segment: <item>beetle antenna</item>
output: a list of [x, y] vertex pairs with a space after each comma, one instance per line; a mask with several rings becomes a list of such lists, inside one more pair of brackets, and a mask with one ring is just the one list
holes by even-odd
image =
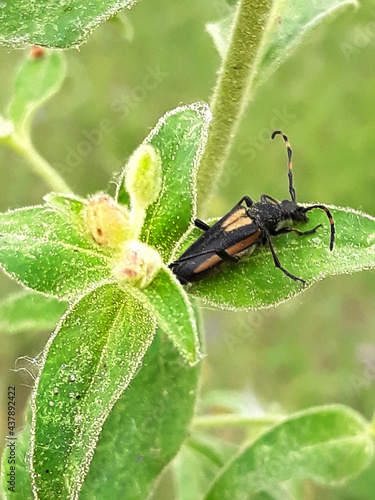
[[329, 220], [331, 229], [330, 245], [330, 249], [332, 252], [333, 248], [335, 239], [335, 227], [332, 215], [328, 208], [323, 205], [322, 205], [316, 204], [318, 205], [312, 205], [306, 208], [305, 207], [305, 212], [307, 212], [314, 209], [319, 209], [323, 210], [326, 214]]
[[295, 190], [293, 186], [292, 162], [292, 150], [287, 136], [280, 130], [277, 130], [272, 133], [271, 138], [272, 139], [274, 139], [276, 135], [281, 135], [284, 140], [287, 149], [288, 163], [288, 171], [289, 187], [289, 191], [291, 198], [293, 202], [296, 202], [296, 194]]

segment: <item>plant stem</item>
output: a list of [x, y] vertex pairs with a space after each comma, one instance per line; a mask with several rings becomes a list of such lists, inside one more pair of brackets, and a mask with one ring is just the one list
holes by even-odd
[[141, 232], [146, 215], [146, 210], [143, 203], [138, 203], [138, 200], [134, 195], [131, 199], [131, 204], [130, 219], [129, 223], [130, 227], [130, 234], [132, 239], [138, 240]]
[[54, 191], [60, 193], [72, 193], [71, 189], [61, 176], [56, 171], [37, 151], [30, 140], [19, 135], [13, 134], [7, 139], [6, 144], [19, 154], [25, 157], [33, 168], [34, 172], [42, 178], [50, 187]]
[[277, 416], [255, 418], [247, 415], [231, 414], [224, 414], [222, 415], [207, 415], [195, 417], [193, 423], [194, 427], [204, 428], [206, 427], [210, 427], [237, 426], [268, 426], [278, 423], [282, 418]]
[[249, 99], [251, 87], [261, 58], [265, 32], [272, 26], [273, 17], [270, 13], [273, 4], [272, 0], [239, 0], [235, 17], [232, 27], [231, 38], [227, 52], [220, 71], [211, 106], [213, 117], [210, 127], [207, 145], [200, 164], [198, 176], [198, 187], [199, 191], [198, 204], [203, 210], [206, 202], [221, 174], [226, 160], [228, 156], [241, 118]]

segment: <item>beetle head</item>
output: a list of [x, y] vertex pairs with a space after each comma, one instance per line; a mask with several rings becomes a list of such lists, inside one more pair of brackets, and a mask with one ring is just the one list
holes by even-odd
[[291, 219], [294, 223], [304, 222], [308, 222], [308, 218], [306, 214], [306, 208], [298, 205], [296, 202], [288, 200], [284, 200], [280, 203], [280, 207], [286, 219]]

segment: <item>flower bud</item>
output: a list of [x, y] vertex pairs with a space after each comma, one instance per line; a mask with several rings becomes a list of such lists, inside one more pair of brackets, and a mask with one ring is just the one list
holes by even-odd
[[153, 248], [137, 240], [129, 240], [123, 246], [122, 251], [112, 268], [112, 273], [120, 285], [125, 284], [129, 284], [142, 289], [148, 286], [152, 281], [162, 265], [162, 260], [160, 254]]
[[130, 158], [126, 172], [125, 182], [125, 186], [131, 197], [131, 202], [132, 210], [138, 208], [145, 209], [156, 200], [161, 188], [162, 176], [161, 159], [159, 154], [154, 147], [148, 144], [139, 146], [135, 151]]
[[85, 206], [84, 218], [87, 229], [90, 235], [97, 244], [102, 247], [115, 249], [129, 237], [129, 214], [127, 209], [117, 204], [111, 197], [104, 195], [97, 195]]

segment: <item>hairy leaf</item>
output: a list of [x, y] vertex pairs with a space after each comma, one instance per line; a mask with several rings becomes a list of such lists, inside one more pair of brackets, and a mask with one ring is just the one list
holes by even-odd
[[[255, 87], [266, 80], [289, 56], [294, 48], [300, 44], [305, 35], [311, 31], [314, 27], [337, 11], [349, 5], [357, 5], [357, 0], [316, 0], [312, 2], [306, 2], [302, 0], [278, 0], [274, 3], [271, 29], [266, 31], [262, 49], [259, 59], [259, 66], [255, 80]], [[207, 25], [207, 31], [212, 37], [220, 56], [224, 58], [228, 49], [231, 30], [235, 15], [235, 7], [228, 8], [228, 16], [216, 22]]]
[[[152, 484], [180, 447], [187, 434], [187, 428], [194, 412], [199, 372], [198, 366], [192, 368], [184, 363], [174, 346], [159, 331], [145, 357], [141, 368], [126, 391], [122, 395], [106, 421], [88, 474], [80, 496], [80, 500], [90, 500], [94, 498], [105, 498], [108, 494], [108, 484], [111, 484], [111, 500], [121, 500], [128, 498], [134, 500], [142, 500], [148, 497]], [[117, 460], [108, 460], [109, 456], [115, 456]]]
[[193, 365], [201, 359], [202, 355], [198, 334], [196, 316], [189, 299], [185, 292], [177, 281], [171, 277], [170, 272], [161, 269], [150, 285], [140, 292], [136, 288], [132, 287], [127, 288], [129, 294], [133, 294], [154, 314], [159, 326], [168, 336], [180, 353], [189, 363]]
[[40, 497], [49, 499], [76, 498], [86, 475], [103, 425], [112, 408], [135, 374], [146, 351], [154, 336], [155, 327], [153, 319], [138, 301], [121, 291], [116, 284], [108, 284], [95, 289], [72, 305], [48, 343], [44, 353], [44, 362], [33, 394], [32, 405], [33, 414], [32, 433], [32, 479]]
[[0, 264], [7, 273], [27, 287], [46, 294], [55, 296], [64, 300], [76, 297], [96, 283], [108, 279], [110, 275], [110, 255], [104, 251], [100, 251], [90, 238], [84, 227], [82, 213], [84, 202], [76, 198], [53, 195], [48, 197], [45, 205], [19, 209], [0, 214]]
[[239, 500], [251, 498], [258, 492], [271, 492], [289, 479], [310, 479], [326, 485], [338, 485], [356, 475], [369, 465], [374, 453], [374, 445], [369, 430], [369, 424], [365, 422], [359, 414], [348, 408], [339, 405], [309, 409], [286, 419], [269, 430], [249, 445], [226, 467], [213, 484], [206, 498], [210, 500], [218, 499], [223, 500], [235, 498]]
[[60, 317], [67, 308], [67, 304], [52, 297], [47, 297], [27, 290], [11, 294], [0, 301], [0, 330], [9, 333], [15, 333], [28, 331], [47, 330], [53, 330]]
[[50, 0], [46, 2], [35, 2], [28, 0], [4, 0], [0, 6], [0, 43], [8, 46], [19, 47], [29, 44], [40, 45], [48, 47], [63, 48], [81, 44], [91, 33], [94, 29], [109, 18], [125, 8], [131, 8], [137, 0], [87, 0], [83, 3], [78, 0], [71, 0], [67, 2], [58, 0]]
[[9, 108], [9, 117], [12, 121], [18, 133], [26, 133], [32, 117], [36, 110], [59, 90], [65, 77], [66, 69], [63, 54], [59, 52], [45, 52], [42, 56], [35, 58], [28, 58], [22, 64], [18, 72], [14, 87], [14, 95]]

